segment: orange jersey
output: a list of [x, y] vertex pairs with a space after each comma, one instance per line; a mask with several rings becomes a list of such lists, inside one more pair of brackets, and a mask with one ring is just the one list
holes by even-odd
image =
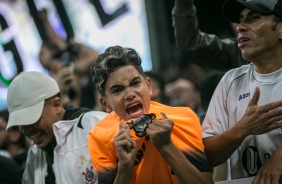
[[[202, 134], [199, 119], [195, 113], [190, 109], [186, 107], [172, 107], [151, 101], [150, 104], [150, 113], [154, 113], [156, 115], [156, 119], [163, 119], [159, 112], [164, 112], [168, 118], [174, 121], [174, 124], [171, 135], [172, 142], [181, 150], [190, 162], [202, 172], [210, 172], [211, 168], [208, 164], [206, 156], [204, 153], [204, 147], [202, 141]], [[118, 163], [118, 158], [114, 144], [114, 138], [119, 130], [119, 123], [125, 121], [119, 118], [115, 112], [112, 112], [97, 124], [95, 126], [91, 131], [88, 138], [89, 142], [88, 146], [94, 167], [99, 176], [98, 180], [108, 183], [113, 183], [115, 176]], [[166, 183], [179, 183], [176, 177], [166, 162], [151, 142], [149, 136], [139, 137], [136, 136], [134, 130], [131, 129], [132, 138], [137, 142], [138, 151], [135, 162], [135, 165], [132, 171], [130, 181], [135, 184]]]

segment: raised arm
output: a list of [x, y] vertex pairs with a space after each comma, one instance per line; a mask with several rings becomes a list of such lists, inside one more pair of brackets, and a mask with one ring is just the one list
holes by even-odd
[[193, 0], [175, 0], [175, 5], [172, 12], [173, 24], [174, 29], [175, 33], [175, 37], [178, 48], [182, 51], [189, 60], [195, 64], [203, 67], [207, 67], [213, 69], [224, 71], [240, 66], [247, 63], [242, 60], [240, 52], [237, 46], [236, 38], [226, 39], [220, 39], [215, 35], [202, 32], [199, 29], [197, 15], [197, 11]]
[[48, 19], [47, 13], [48, 15], [48, 13], [46, 9], [44, 9], [39, 12], [40, 17], [39, 17], [43, 24], [47, 35], [48, 41], [52, 43], [57, 46], [60, 50], [64, 50], [67, 46], [67, 42], [60, 37], [59, 37], [52, 27]]

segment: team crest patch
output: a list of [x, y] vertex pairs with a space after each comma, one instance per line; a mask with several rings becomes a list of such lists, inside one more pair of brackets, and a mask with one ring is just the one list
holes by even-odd
[[80, 158], [79, 170], [81, 170], [81, 173], [84, 178], [84, 184], [94, 184], [98, 183], [98, 176], [91, 163], [91, 159], [87, 159], [84, 155], [81, 155]]
[[89, 170], [89, 168], [86, 168], [86, 172], [81, 172], [83, 173], [81, 174], [85, 176], [85, 180], [86, 180], [85, 184], [95, 184], [95, 182], [96, 182], [98, 178], [97, 174], [93, 171], [93, 166], [91, 166]]

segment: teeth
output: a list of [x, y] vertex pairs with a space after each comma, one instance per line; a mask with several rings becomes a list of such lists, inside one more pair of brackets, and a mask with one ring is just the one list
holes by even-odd
[[138, 104], [139, 103], [134, 103], [136, 104], [133, 104], [127, 107], [128, 108], [132, 107]]
[[32, 136], [30, 136], [32, 140], [33, 139], [37, 139], [41, 134], [41, 132], [38, 132], [38, 133]]
[[244, 38], [240, 38], [239, 42], [249, 41], [248, 40], [250, 39]]

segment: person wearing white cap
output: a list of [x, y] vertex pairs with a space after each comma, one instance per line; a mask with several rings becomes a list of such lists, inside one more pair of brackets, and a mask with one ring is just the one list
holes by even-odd
[[237, 23], [238, 45], [244, 59], [250, 62], [249, 64], [230, 70], [223, 76], [214, 93], [211, 101], [202, 127], [203, 137], [203, 141], [209, 162], [214, 167], [214, 181], [231, 180], [254, 176], [253, 183], [278, 183], [282, 173], [282, 120], [282, 95], [281, 91], [282, 87], [282, 0], [227, 0], [223, 7], [223, 14], [229, 21]]
[[88, 133], [94, 125], [107, 115], [107, 113], [89, 110], [84, 108], [73, 109], [64, 107], [60, 98], [60, 90], [55, 80], [48, 75], [38, 72], [30, 71], [32, 72], [23, 72], [15, 77], [8, 88], [7, 104], [10, 115], [8, 120], [7, 129], [12, 126], [19, 126], [19, 128], [26, 136], [32, 140], [31, 146], [28, 153], [28, 156], [23, 178], [23, 183], [29, 184], [74, 183], [98, 183], [96, 171], [94, 171], [87, 148], [88, 143], [87, 139]]

